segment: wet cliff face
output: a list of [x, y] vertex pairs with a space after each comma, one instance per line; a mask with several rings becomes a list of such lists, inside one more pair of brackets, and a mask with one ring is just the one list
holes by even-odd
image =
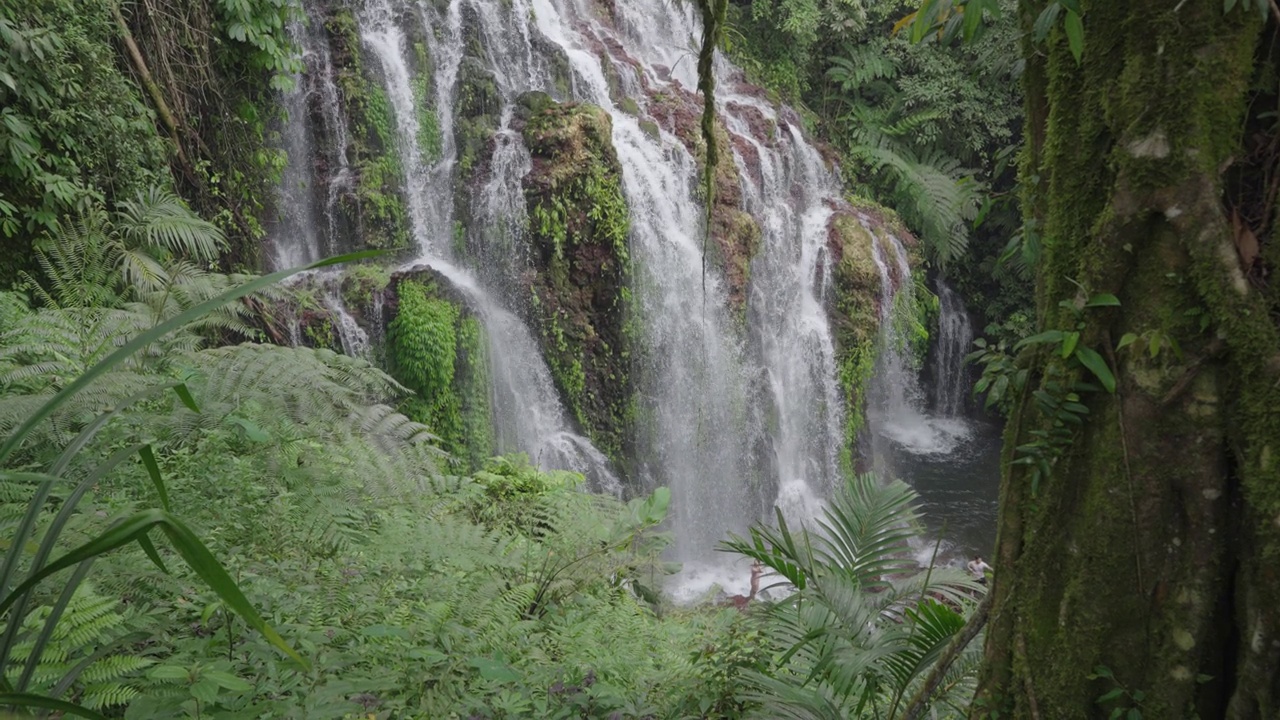
[[[536, 462], [593, 472], [599, 487], [670, 485], [680, 556], [693, 556], [779, 505], [807, 514], [852, 467], [887, 304], [912, 282], [900, 268], [885, 276], [873, 255], [908, 253], [877, 212], [849, 204], [826, 154], [806, 137], [797, 114], [772, 102], [728, 63], [719, 63], [718, 163], [710, 199], [699, 181], [707, 154], [699, 129], [701, 103], [686, 55], [699, 30], [692, 8], [657, 0], [596, 4], [556, 0], [398, 2], [394, 0], [313, 0], [303, 89], [291, 156], [303, 159], [295, 219], [334, 248], [403, 247], [386, 265], [421, 264], [431, 272], [390, 282], [365, 271], [320, 294], [344, 306], [308, 322], [315, 342], [346, 348], [349, 325], [361, 327], [372, 352], [419, 394], [409, 409], [469, 463], [486, 452], [524, 451]], [[426, 372], [432, 361], [449, 370], [451, 377]], [[487, 383], [489, 404], [482, 408], [477, 387]], [[279, 233], [278, 246], [308, 235]]]
[[525, 277], [531, 292], [529, 319], [537, 329], [543, 352], [570, 412], [600, 450], [621, 465], [626, 465], [635, 390], [631, 381], [630, 258], [628, 249], [629, 215], [622, 188], [621, 169], [612, 142], [610, 115], [591, 104], [558, 104], [542, 93], [522, 96], [518, 124], [533, 163], [523, 182], [527, 211], [531, 266]]

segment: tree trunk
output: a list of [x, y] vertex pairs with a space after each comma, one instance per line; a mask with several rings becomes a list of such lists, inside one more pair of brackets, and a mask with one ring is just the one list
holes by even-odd
[[[1007, 429], [993, 598], [975, 717], [1109, 717], [1115, 708], [1138, 708], [1145, 718], [1280, 718], [1280, 339], [1262, 260], [1248, 255], [1224, 207], [1240, 200], [1224, 196], [1259, 112], [1274, 110], [1275, 70], [1265, 74], [1270, 107], [1251, 107], [1257, 64], [1272, 63], [1275, 25], [1264, 26], [1252, 0], [1226, 14], [1219, 0], [1083, 0], [1084, 52], [1080, 65], [1070, 54], [1061, 19], [1045, 44], [1025, 41], [1028, 139], [1022, 167], [1025, 211], [1044, 242], [1037, 293], [1041, 329], [1074, 330], [1080, 313], [1085, 321], [1079, 345], [1097, 350], [1118, 378], [1116, 392], [1081, 392], [1089, 413], [1036, 491], [1017, 448], [1038, 441], [1031, 431], [1049, 427], [1032, 393], [1048, 390], [1053, 377], [1092, 381], [1052, 348], [1030, 349], [1019, 360], [1033, 371]], [[1274, 195], [1252, 228], [1270, 258]], [[1021, 11], [1027, 34], [1046, 1], [1022, 0]], [[1116, 294], [1121, 306], [1078, 309], [1094, 293]], [[1117, 349], [1129, 332], [1138, 340]]]

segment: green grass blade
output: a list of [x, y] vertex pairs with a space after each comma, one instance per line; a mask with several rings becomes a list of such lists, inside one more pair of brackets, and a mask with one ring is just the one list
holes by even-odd
[[362, 251], [319, 261], [308, 266], [284, 270], [264, 276], [229, 290], [216, 297], [196, 305], [187, 310], [139, 335], [88, 370], [73, 382], [65, 387], [28, 418], [0, 447], [0, 461], [5, 460], [16, 450], [35, 427], [79, 391], [139, 350], [155, 342], [169, 333], [199, 318], [225, 304], [262, 289], [299, 272], [381, 255], [384, 251]]
[[56, 484], [60, 482], [71, 482], [70, 478], [58, 477], [46, 473], [23, 471], [0, 470], [0, 480], [4, 480], [19, 483], [37, 484], [45, 482], [50, 482]]
[[136, 541], [137, 534], [167, 521], [167, 514], [157, 508], [138, 512], [106, 530], [94, 538], [58, 558], [28, 577], [0, 601], [0, 614], [7, 612], [25, 593], [50, 575], [88, 559], [97, 557], [126, 544]]
[[152, 396], [158, 391], [171, 385], [167, 383], [158, 386], [150, 387], [117, 403], [112, 409], [95, 417], [67, 446], [49, 470], [49, 474], [60, 477], [79, 453], [98, 432], [111, 420], [133, 404]]
[[148, 444], [141, 447], [138, 451], [140, 457], [156, 490], [160, 500], [162, 508], [167, 511], [171, 510], [168, 494], [161, 475], [158, 464], [155, 458], [151, 445]]
[[95, 720], [106, 720], [105, 716], [76, 704], [36, 694], [11, 692], [0, 693], [0, 706], [14, 706], [38, 708], [59, 711], [65, 714]]
[[152, 509], [138, 512], [52, 562], [31, 576], [0, 601], [0, 615], [7, 611], [28, 591], [45, 578], [63, 569], [136, 541], [154, 527], [161, 527], [185, 561], [219, 596], [226, 605], [242, 617], [246, 623], [263, 634], [269, 641], [299, 663], [306, 670], [311, 665], [295, 651], [256, 611], [235, 582], [212, 554], [184, 523], [162, 510]]
[[161, 526], [175, 548], [188, 564], [219, 596], [227, 606], [241, 616], [245, 622], [263, 634], [270, 642], [295, 660], [303, 667], [309, 669], [309, 663], [284, 641], [282, 637], [262, 619], [235, 582], [207, 548], [186, 525], [176, 518], [168, 517], [166, 522]]
[[198, 406], [185, 383], [178, 383], [173, 386], [175, 392], [183, 404], [190, 410], [198, 414], [200, 411]]
[[138, 537], [138, 542], [147, 556], [157, 567], [161, 572], [167, 575], [169, 572], [148, 534], [144, 534]]
[[[119, 450], [98, 466], [83, 480], [74, 489], [63, 502], [60, 510], [48, 527], [32, 561], [29, 571], [29, 577], [39, 572], [50, 555], [62, 530], [75, 512], [76, 507], [85, 493], [121, 462], [138, 450], [138, 445]], [[0, 642], [0, 659], [8, 659], [19, 633], [26, 610], [27, 599], [25, 593], [10, 614], [3, 638]], [[41, 648], [37, 647], [33, 652], [35, 656]], [[21, 539], [25, 545], [25, 538]]]
[[[21, 554], [34, 529], [38, 517], [57, 479], [51, 476], [37, 487], [28, 505], [27, 510], [13, 536], [3, 564], [0, 568], [0, 595], [7, 593], [14, 583]], [[0, 653], [0, 663], [8, 661], [7, 654]]]

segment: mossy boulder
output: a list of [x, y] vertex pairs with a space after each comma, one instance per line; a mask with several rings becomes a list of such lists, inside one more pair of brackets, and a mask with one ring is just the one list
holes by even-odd
[[828, 225], [828, 250], [830, 254], [834, 294], [828, 312], [835, 341], [839, 383], [843, 393], [846, 412], [845, 445], [850, 461], [865, 421], [865, 408], [868, 385], [873, 373], [878, 350], [881, 325], [880, 303], [881, 279], [874, 261], [875, 243], [881, 242], [865, 224], [865, 219], [849, 209], [833, 215]]
[[530, 315], [554, 378], [570, 412], [585, 433], [625, 473], [630, 450], [635, 389], [630, 370], [634, 326], [629, 324], [630, 302], [629, 214], [622, 189], [621, 169], [611, 139], [611, 117], [600, 108], [589, 104], [557, 104], [540, 95], [522, 97], [521, 132], [534, 162], [523, 182], [529, 221], [528, 234], [532, 269], [527, 275], [531, 299]]
[[403, 400], [400, 410], [408, 417], [427, 426], [440, 440], [441, 447], [450, 453], [453, 470], [468, 472], [479, 468], [495, 450], [490, 402], [490, 385], [487, 341], [479, 317], [448, 281], [429, 268], [416, 268], [393, 276], [384, 293], [386, 354], [389, 373], [415, 394]]

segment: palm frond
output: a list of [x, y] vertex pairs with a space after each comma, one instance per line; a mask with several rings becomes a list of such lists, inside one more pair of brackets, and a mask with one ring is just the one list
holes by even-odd
[[122, 201], [116, 224], [126, 241], [126, 250], [141, 250], [161, 258], [184, 257], [210, 262], [218, 257], [219, 249], [225, 242], [221, 231], [215, 226], [193, 214], [177, 196], [167, 189], [155, 187], [140, 193], [134, 200]]

